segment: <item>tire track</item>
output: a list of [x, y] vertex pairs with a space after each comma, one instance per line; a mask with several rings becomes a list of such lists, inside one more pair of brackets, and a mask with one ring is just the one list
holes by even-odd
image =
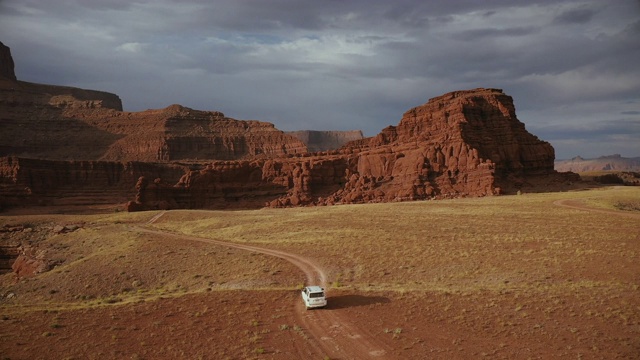
[[564, 199], [562, 200], [557, 200], [553, 202], [554, 205], [566, 208], [585, 211], [619, 216], [635, 218], [640, 219], [640, 214], [636, 213], [627, 212], [614, 210], [601, 209], [590, 207], [586, 205], [579, 199]]

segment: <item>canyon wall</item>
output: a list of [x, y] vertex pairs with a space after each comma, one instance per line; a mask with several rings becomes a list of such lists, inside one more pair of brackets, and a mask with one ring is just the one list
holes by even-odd
[[398, 125], [388, 127], [375, 137], [352, 141], [339, 150], [293, 157], [241, 162], [212, 162], [204, 169], [190, 172], [174, 185], [158, 180], [151, 186], [147, 179], [140, 179], [136, 201], [129, 202], [129, 210], [186, 207], [221, 208], [243, 204], [249, 207], [271, 206], [275, 207], [399, 201], [493, 195], [523, 190], [534, 191], [534, 186], [542, 184], [546, 190], [569, 185], [579, 179], [573, 174], [559, 174], [553, 169], [554, 151], [550, 144], [527, 132], [524, 125], [516, 117], [512, 98], [497, 89], [475, 89], [454, 92], [432, 99], [427, 103], [406, 112]]
[[173, 104], [167, 108], [137, 112], [123, 112], [118, 98], [109, 98], [108, 93], [91, 92], [77, 89], [62, 95], [52, 95], [55, 91], [64, 92], [66, 88], [53, 87], [22, 82], [0, 81], [0, 120], [5, 130], [0, 135], [0, 156], [15, 156], [55, 160], [116, 161], [120, 162], [135, 161], [160, 162], [183, 160], [222, 159], [235, 160], [258, 157], [270, 157], [306, 153], [308, 148], [299, 140], [277, 129], [271, 123], [256, 121], [242, 121], [229, 118], [217, 111], [199, 111]]
[[[8, 47], [0, 47], [0, 127], [0, 199], [2, 207], [30, 204], [89, 204], [128, 201], [127, 210], [190, 208], [255, 208], [397, 201], [492, 195], [541, 188], [548, 191], [578, 180], [573, 174], [559, 174], [553, 170], [554, 151], [550, 144], [529, 133], [517, 118], [512, 98], [498, 89], [478, 89], [450, 92], [405, 112], [398, 124], [384, 129], [375, 137], [363, 138], [361, 132], [300, 132], [287, 135], [270, 123], [228, 118], [221, 112], [195, 110], [178, 105], [138, 112], [124, 112], [119, 96], [104, 92], [23, 82], [12, 78], [13, 64]], [[350, 139], [342, 148], [332, 149]]]
[[139, 177], [144, 176], [150, 178], [162, 178], [176, 183], [190, 168], [186, 165], [137, 162], [77, 161], [63, 161], [8, 157], [0, 157], [0, 209], [14, 207], [40, 205], [82, 205], [123, 203], [134, 196], [136, 192], [134, 186]]
[[14, 62], [10, 52], [10, 48], [5, 45], [0, 41], [0, 78], [5, 78], [13, 81], [17, 80], [14, 69]]
[[13, 70], [14, 64], [8, 47], [1, 45], [0, 50], [0, 136], [0, 156], [12, 156], [53, 160], [111, 161], [120, 162], [138, 161], [151, 162], [163, 162], [185, 160], [210, 160], [215, 159], [234, 160], [276, 157], [307, 153], [308, 149], [303, 142], [275, 128], [273, 124], [267, 122], [236, 120], [225, 116], [221, 112], [193, 110], [179, 105], [172, 105], [165, 108], [138, 112], [124, 112], [120, 98], [112, 93], [61, 86], [30, 83], [16, 80]]

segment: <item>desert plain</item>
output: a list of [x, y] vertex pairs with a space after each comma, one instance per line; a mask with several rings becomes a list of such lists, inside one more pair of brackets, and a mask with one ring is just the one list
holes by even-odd
[[[455, 359], [483, 358], [504, 359], [627, 359], [640, 358], [640, 187], [604, 187], [587, 190], [431, 201], [232, 211], [181, 210], [126, 213], [118, 207], [95, 209], [16, 209], [0, 214], [0, 227], [23, 230], [0, 233], [3, 242], [29, 243], [54, 266], [48, 271], [20, 279], [12, 272], [0, 276], [0, 358], [5, 359]], [[328, 307], [306, 311], [299, 296], [300, 287], [314, 282], [327, 287]]]

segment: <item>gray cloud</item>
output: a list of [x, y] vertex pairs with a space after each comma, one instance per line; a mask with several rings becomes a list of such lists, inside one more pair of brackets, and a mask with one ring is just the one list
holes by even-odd
[[466, 30], [461, 32], [452, 34], [451, 37], [452, 39], [470, 42], [474, 42], [484, 38], [513, 37], [531, 35], [539, 32], [540, 28], [530, 27], [515, 27], [511, 28], [502, 29], [496, 28], [487, 28]]
[[640, 136], [640, 118], [635, 119], [623, 119], [602, 121], [580, 124], [551, 125], [535, 129], [537, 135], [553, 143], [559, 158], [564, 159], [577, 155], [581, 155], [589, 158], [620, 153], [627, 154], [628, 157], [638, 153], [639, 147], [637, 140]]
[[565, 24], [583, 24], [588, 22], [592, 20], [596, 13], [595, 9], [587, 8], [575, 8], [563, 12], [554, 18], [553, 21], [554, 23]]
[[580, 124], [554, 124], [537, 129], [538, 133], [550, 141], [560, 139], [578, 138], [588, 140], [598, 139], [604, 136], [619, 136], [626, 135], [640, 138], [640, 119], [620, 119], [616, 120], [609, 120]]
[[[0, 1], [0, 37], [13, 51], [18, 79], [30, 81], [75, 86], [114, 92], [121, 96], [128, 111], [162, 107], [175, 103], [199, 109], [224, 111], [229, 117], [270, 121], [282, 129], [361, 129], [372, 136], [386, 126], [397, 123], [403, 112], [447, 91], [479, 87], [500, 87], [514, 97], [519, 117], [533, 133], [555, 145], [559, 157], [571, 155], [600, 156], [589, 152], [608, 149], [631, 157], [640, 155], [637, 141], [621, 135], [635, 133], [634, 114], [640, 104], [640, 39], [639, 2], [630, 0], [603, 3], [596, 0], [482, 1], [469, 0], [437, 1], [400, 0], [392, 2], [380, 0], [327, 1], [261, 0], [177, 1], [165, 0], [64, 0], [53, 2], [22, 0], [18, 2]], [[593, 130], [585, 130], [583, 124], [593, 124]], [[626, 119], [609, 120], [616, 115]]]

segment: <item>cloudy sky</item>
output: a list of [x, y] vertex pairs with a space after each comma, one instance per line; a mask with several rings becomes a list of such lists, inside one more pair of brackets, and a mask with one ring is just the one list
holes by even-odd
[[114, 92], [122, 98], [125, 110], [134, 111], [164, 107], [176, 103], [196, 109], [221, 111], [231, 118], [270, 121], [283, 130], [363, 130], [368, 137], [376, 134], [384, 127], [397, 124], [405, 111], [449, 91], [485, 87], [501, 88], [514, 98], [517, 114], [529, 131], [554, 145], [557, 158], [594, 157], [618, 153], [628, 157], [640, 156], [640, 0], [531, 0], [341, 0], [139, 0], [0, 0], [0, 41], [11, 48], [19, 80], [79, 87]]

